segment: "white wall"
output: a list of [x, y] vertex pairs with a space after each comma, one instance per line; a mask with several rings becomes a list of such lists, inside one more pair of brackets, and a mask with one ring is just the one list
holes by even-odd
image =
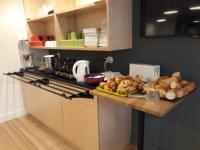
[[0, 78], [0, 122], [11, 119], [14, 117], [17, 117], [24, 114], [25, 113], [24, 108], [22, 97], [21, 88], [20, 82], [5, 76], [2, 76], [2, 73], [15, 71], [19, 70], [20, 66], [20, 59], [18, 51], [18, 40], [26, 38], [27, 34], [26, 33], [26, 27], [24, 13], [23, 4], [23, 0], [1, 0], [0, 3]]

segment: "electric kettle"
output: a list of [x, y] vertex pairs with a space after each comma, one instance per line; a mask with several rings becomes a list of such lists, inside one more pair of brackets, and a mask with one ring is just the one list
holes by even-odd
[[79, 60], [81, 61], [77, 61], [73, 66], [73, 69], [72, 69], [74, 77], [76, 78], [77, 82], [84, 82], [85, 80], [84, 81], [84, 76], [90, 73], [89, 65], [89, 61], [85, 60]]

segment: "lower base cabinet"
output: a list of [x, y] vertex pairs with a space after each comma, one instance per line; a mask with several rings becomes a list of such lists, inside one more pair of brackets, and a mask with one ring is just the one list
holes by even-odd
[[40, 111], [40, 121], [47, 126], [60, 134], [64, 133], [63, 132], [63, 126], [62, 109], [61, 96], [57, 95], [47, 91], [40, 89], [40, 92], [38, 92], [39, 99], [40, 99], [39, 103]]
[[55, 94], [39, 88], [29, 84], [23, 83], [23, 94], [25, 106], [28, 113], [48, 127], [56, 132], [65, 138], [67, 144], [72, 147], [73, 150], [123, 150], [130, 144], [131, 134], [131, 109], [127, 108], [127, 107], [112, 103], [105, 99], [101, 98], [94, 97], [94, 99], [80, 98], [73, 98], [73, 100], [69, 100]]
[[41, 122], [53, 130], [59, 133], [63, 133], [62, 116], [61, 97], [57, 95], [47, 91], [34, 86], [26, 83], [23, 83], [22, 87], [23, 91], [23, 96], [25, 105], [27, 112], [33, 116], [33, 117]]
[[99, 148], [99, 141], [98, 134], [99, 136], [98, 129], [98, 119], [97, 104], [95, 100], [91, 99], [80, 99], [68, 100], [63, 98], [62, 101], [63, 115], [64, 135], [66, 139], [70, 142], [75, 149], [84, 150], [98, 150]]
[[24, 100], [25, 107], [27, 112], [33, 116], [35, 118], [39, 120], [40, 120], [41, 114], [40, 110], [41, 110], [39, 105], [40, 103], [40, 99], [38, 95], [38, 94], [40, 91], [41, 90], [36, 87], [32, 85], [26, 83], [22, 83], [23, 98]]

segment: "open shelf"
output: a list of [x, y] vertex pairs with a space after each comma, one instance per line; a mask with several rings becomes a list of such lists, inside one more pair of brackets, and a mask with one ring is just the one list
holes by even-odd
[[52, 14], [45, 16], [37, 17], [33, 19], [28, 19], [27, 21], [28, 23], [35, 22], [45, 22], [51, 20], [53, 20], [54, 16], [54, 14]]
[[[132, 48], [132, 0], [87, 0], [44, 0], [24, 0], [25, 11], [27, 20], [27, 27], [29, 40], [33, 35], [39, 36], [54, 35], [55, 39], [57, 42], [57, 48], [35, 47], [30, 47], [36, 49], [44, 49], [67, 50], [72, 50], [95, 51], [112, 51], [123, 50]], [[107, 39], [108, 43], [107, 47], [100, 47], [92, 48], [88, 47], [82, 48], [60, 48], [59, 41], [62, 40], [67, 40], [68, 33], [74, 32], [78, 33], [83, 32], [83, 28], [102, 28], [107, 28]], [[39, 11], [44, 5], [53, 6], [54, 10], [54, 14], [47, 15], [38, 17]]]
[[100, 9], [105, 9], [106, 7], [106, 2], [102, 0], [102, 1], [95, 2], [91, 4], [85, 5], [81, 7], [76, 8], [71, 10], [64, 11], [56, 13], [56, 15], [72, 15], [77, 14], [75, 15], [86, 13], [92, 12]]
[[64, 48], [60, 46], [59, 45], [59, 41], [61, 40], [65, 40], [67, 39], [67, 35], [71, 32], [75, 32], [79, 33], [83, 32], [83, 29], [86, 28], [101, 28], [101, 26], [103, 22], [107, 22], [106, 4], [105, 1], [97, 1], [99, 2], [92, 3], [88, 5], [83, 5], [85, 6], [74, 9], [57, 13], [56, 14], [56, 31], [57, 35], [56, 37], [58, 45], [58, 47], [61, 47], [62, 50], [72, 50], [97, 51], [108, 51], [108, 47], [98, 47], [92, 48], [88, 47], [82, 48]]
[[55, 23], [53, 18], [51, 17], [46, 20], [44, 21], [34, 21], [28, 22], [27, 26], [28, 30], [29, 39], [34, 35], [42, 36], [45, 35], [43, 36], [48, 35], [53, 35], [56, 39], [55, 27]]

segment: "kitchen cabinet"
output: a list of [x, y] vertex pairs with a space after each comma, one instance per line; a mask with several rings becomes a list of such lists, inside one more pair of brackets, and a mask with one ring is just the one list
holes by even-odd
[[[82, 28], [92, 28], [90, 27], [100, 28], [104, 23], [106, 27], [108, 34], [108, 46], [102, 47], [94, 47], [72, 48], [65, 48], [61, 47], [57, 44], [57, 47], [52, 48], [46, 47], [30, 47], [36, 49], [43, 49], [66, 50], [74, 50], [97, 51], [112, 51], [128, 49], [132, 48], [132, 0], [92, 0], [88, 1], [78, 0], [38, 0], [34, 1], [30, 0], [24, 0], [25, 11], [27, 20], [28, 37], [35, 35], [54, 35], [57, 43], [62, 40], [66, 39], [68, 32], [82, 32]], [[46, 15], [38, 17], [38, 10], [44, 4], [50, 4], [54, 6], [54, 14]]]
[[[66, 98], [67, 94], [67, 91], [70, 92], [68, 83], [64, 83], [59, 81], [51, 80], [51, 78], [47, 85], [41, 82], [35, 82], [37, 86], [30, 84], [30, 80], [31, 81], [42, 78], [28, 74], [21, 77], [17, 77], [25, 83], [22, 83], [24, 100], [26, 108], [28, 113], [61, 136], [65, 139], [67, 144], [75, 149], [80, 150], [109, 150], [113, 149], [118, 150], [123, 150], [130, 145], [131, 133], [131, 109], [128, 109], [124, 106], [112, 103], [101, 97], [100, 98], [95, 96], [91, 98]], [[71, 90], [74, 89], [74, 92], [81, 91], [84, 96], [84, 92], [89, 92], [85, 88], [76, 86], [70, 86]], [[65, 94], [65, 97], [62, 95]]]
[[[90, 99], [78, 99], [68, 100], [63, 98], [62, 101], [63, 113], [63, 117], [64, 135], [67, 141], [69, 141], [76, 149], [85, 150], [98, 150], [99, 148], [99, 143], [98, 134], [99, 136], [98, 127], [98, 119], [97, 102], [95, 106], [94, 101], [96, 100]], [[89, 104], [86, 104], [78, 101], [87, 101], [85, 102]], [[89, 103], [93, 103], [93, 106]]]
[[62, 123], [62, 114], [61, 101], [61, 97], [57, 95], [32, 85], [26, 83], [22, 83], [23, 95], [25, 105], [27, 112], [33, 116], [35, 118], [47, 126], [51, 129], [61, 134], [63, 132]]
[[41, 122], [42, 122], [50, 128], [55, 131], [61, 134], [63, 133], [62, 116], [61, 96], [57, 95], [42, 89], [39, 89], [38, 94], [38, 95], [40, 99], [40, 103], [39, 101], [40, 107], [40, 118]]
[[40, 117], [41, 112], [39, 111], [41, 111], [40, 106], [40, 96], [39, 98], [38, 93], [41, 91], [38, 88], [32, 85], [26, 83], [22, 83], [23, 96], [24, 102], [27, 112], [37, 119], [40, 120], [41, 120], [41, 115]]
[[103, 100], [103, 97], [99, 102], [96, 97], [95, 99], [75, 99], [71, 101], [70, 100], [62, 99], [63, 115], [64, 130], [64, 134], [67, 140], [76, 148], [82, 150], [112, 150], [110, 149], [119, 150], [123, 150], [130, 145], [131, 131], [131, 109], [127, 109], [126, 107], [119, 105], [114, 104]]

